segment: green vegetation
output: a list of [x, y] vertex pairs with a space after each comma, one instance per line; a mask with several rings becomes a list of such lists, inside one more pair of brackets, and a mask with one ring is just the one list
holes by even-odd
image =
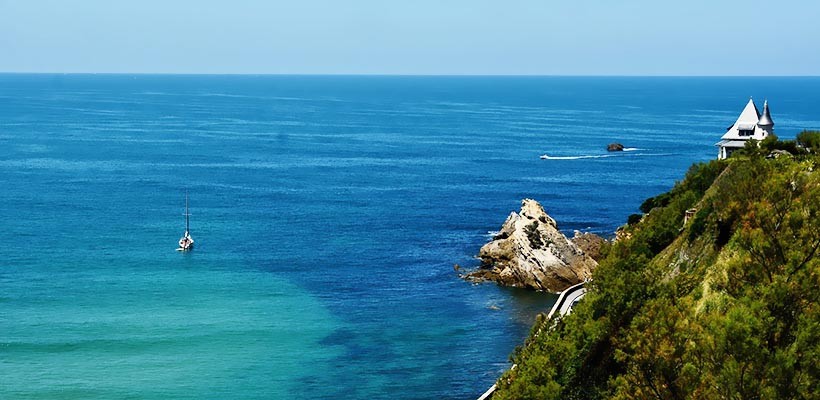
[[633, 225], [639, 223], [643, 216], [642, 214], [630, 214], [627, 220], [627, 224], [629, 225]]
[[[792, 144], [774, 141], [727, 160], [695, 165], [671, 191], [643, 202], [641, 209], [646, 214], [640, 222], [631, 216], [626, 237], [609, 247], [590, 284], [590, 291], [569, 316], [554, 322], [539, 316], [529, 338], [511, 357], [517, 367], [501, 376], [494, 399], [663, 399], [722, 398], [741, 399], [820, 398], [820, 200], [820, 175], [816, 153], [820, 132], [799, 136], [796, 143], [814, 153], [766, 160], [770, 148], [789, 148]], [[698, 210], [686, 225], [682, 224], [685, 211], [691, 207]]]
[[788, 140], [782, 141], [774, 134], [772, 134], [760, 142], [760, 148], [766, 155], [776, 150], [786, 151], [793, 155], [797, 155], [805, 153], [804, 149], [800, 148], [795, 140]]
[[539, 224], [538, 220], [533, 222], [533, 223], [526, 226], [524, 230], [530, 243], [530, 246], [534, 249], [540, 249], [545, 245], [538, 230]]
[[809, 131], [805, 130], [796, 136], [796, 141], [801, 147], [814, 154], [820, 153], [820, 131]]

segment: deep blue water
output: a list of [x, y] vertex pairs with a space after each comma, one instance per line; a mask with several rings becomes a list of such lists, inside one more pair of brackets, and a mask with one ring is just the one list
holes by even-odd
[[[820, 78], [653, 78], [28, 75], [0, 74], [0, 398], [476, 398], [507, 366], [507, 356], [526, 335], [535, 312], [549, 309], [553, 296], [460, 281], [452, 265], [477, 266], [473, 255], [525, 196], [539, 200], [567, 234], [577, 229], [609, 234], [646, 198], [670, 188], [692, 163], [714, 158], [720, 135], [732, 124], [750, 96], [769, 99], [777, 134], [788, 139], [804, 128], [820, 128]], [[185, 189], [191, 195], [192, 233], [198, 247], [190, 255], [173, 251], [185, 225], [182, 215]], [[616, 140], [637, 151], [607, 155], [605, 145]]]

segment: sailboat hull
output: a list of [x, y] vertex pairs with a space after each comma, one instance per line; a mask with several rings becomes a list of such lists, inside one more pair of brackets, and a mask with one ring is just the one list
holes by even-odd
[[192, 250], [194, 246], [194, 242], [192, 238], [186, 233], [179, 241], [179, 248], [177, 248], [177, 251], [188, 251]]
[[175, 250], [177, 251], [191, 251], [193, 249], [193, 245], [189, 245], [185, 247], [180, 247]]

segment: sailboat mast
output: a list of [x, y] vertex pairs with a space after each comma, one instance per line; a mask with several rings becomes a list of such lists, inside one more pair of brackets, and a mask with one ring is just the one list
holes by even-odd
[[185, 210], [186, 224], [186, 234], [189, 233], [189, 218], [188, 199], [188, 193], [186, 189], [186, 206]]

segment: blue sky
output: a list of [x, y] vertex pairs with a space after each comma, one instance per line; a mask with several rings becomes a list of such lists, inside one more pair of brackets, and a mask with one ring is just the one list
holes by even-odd
[[527, 74], [550, 75], [820, 75], [820, 1], [695, 0], [682, 1], [646, 0], [538, 0], [431, 0], [381, 1], [372, 0], [226, 1], [152, 0], [117, 1], [103, 0], [52, 1], [38, 0], [0, 0], [0, 72], [227, 73], [325, 74]]

